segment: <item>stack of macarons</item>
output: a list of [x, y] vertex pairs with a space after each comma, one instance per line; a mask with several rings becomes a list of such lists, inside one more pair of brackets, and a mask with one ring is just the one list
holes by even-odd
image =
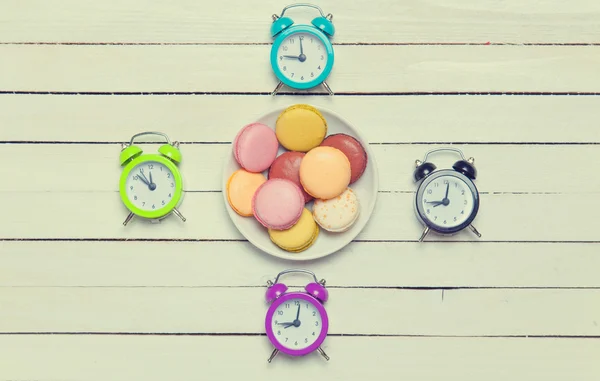
[[[241, 216], [253, 217], [266, 228], [273, 243], [288, 252], [300, 252], [310, 247], [318, 237], [320, 228], [333, 233], [340, 233], [349, 229], [358, 219], [360, 207], [357, 195], [349, 186], [360, 178], [366, 169], [368, 160], [366, 151], [357, 139], [346, 134], [334, 134], [327, 136], [327, 122], [322, 114], [311, 105], [298, 104], [289, 107], [280, 114], [276, 122], [275, 129], [260, 123], [253, 123], [241, 128], [233, 143], [234, 157], [241, 168], [233, 173], [228, 180], [226, 192], [228, 201], [233, 210]], [[280, 145], [287, 150], [278, 156]]]

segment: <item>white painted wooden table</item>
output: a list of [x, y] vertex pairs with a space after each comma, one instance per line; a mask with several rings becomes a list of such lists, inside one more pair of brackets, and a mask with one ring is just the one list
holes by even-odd
[[[600, 210], [600, 4], [597, 0], [547, 1], [441, 0], [417, 1], [322, 1], [318, 4], [334, 15], [336, 64], [328, 82], [338, 95], [268, 96], [276, 82], [268, 64], [270, 15], [282, 11], [284, 1], [6, 0], [0, 2], [0, 195], [4, 214], [0, 227], [0, 380], [463, 380], [600, 380], [600, 235], [596, 219]], [[264, 335], [264, 283], [283, 269], [298, 265], [269, 257], [245, 242], [228, 219], [220, 192], [221, 169], [234, 133], [243, 125], [271, 109], [301, 102], [332, 109], [358, 126], [371, 143], [380, 169], [380, 191], [375, 214], [358, 240], [331, 257], [301, 265], [328, 279], [331, 334], [323, 346], [332, 359], [328, 363], [316, 354], [298, 360], [279, 356], [271, 365], [266, 362], [272, 348]], [[144, 130], [161, 130], [182, 143], [187, 196], [181, 210], [189, 220], [184, 224], [174, 217], [157, 226], [136, 221], [125, 228], [121, 224], [126, 214], [117, 194], [119, 143]], [[411, 180], [414, 161], [431, 148], [454, 144], [476, 159], [483, 202], [475, 224], [484, 235], [480, 240], [469, 232], [418, 245], [420, 229], [411, 207], [415, 187]], [[308, 22], [314, 15], [296, 10], [296, 22]], [[299, 287], [305, 279], [291, 279]]]

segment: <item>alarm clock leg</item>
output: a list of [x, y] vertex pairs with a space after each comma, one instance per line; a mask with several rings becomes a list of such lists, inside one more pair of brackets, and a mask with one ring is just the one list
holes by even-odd
[[480, 239], [482, 235], [478, 232], [478, 231], [473, 225], [469, 225], [469, 227], [475, 235], [476, 234]]
[[271, 363], [271, 362], [279, 352], [279, 350], [278, 349], [274, 349], [271, 355], [268, 360], [269, 363]]
[[321, 347], [318, 347], [317, 349], [322, 356], [328, 361], [330, 360], [329, 356], [327, 355]]
[[277, 94], [277, 93], [283, 86], [284, 85], [283, 82], [280, 81], [276, 87], [271, 94], [273, 96]]
[[173, 210], [174, 215], [175, 213], [184, 223], [186, 220], [186, 219], [175, 207]]
[[333, 96], [334, 94], [332, 90], [326, 82], [325, 81], [322, 83], [324, 87], [328, 92], [330, 96]]
[[123, 223], [123, 226], [126, 226], [131, 220], [134, 216], [134, 213], [131, 212], [127, 217]]
[[429, 233], [430, 229], [429, 227], [426, 227], [423, 232], [420, 238], [419, 237], [419, 242], [423, 242], [424, 239], [428, 233]]

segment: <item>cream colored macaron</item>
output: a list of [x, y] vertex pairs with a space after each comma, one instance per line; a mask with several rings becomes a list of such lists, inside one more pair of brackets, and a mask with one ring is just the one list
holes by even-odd
[[340, 196], [327, 200], [318, 199], [314, 201], [313, 210], [313, 216], [318, 225], [330, 232], [345, 232], [355, 223], [359, 216], [360, 212], [360, 205], [357, 197], [355, 193], [351, 188], [347, 188]]

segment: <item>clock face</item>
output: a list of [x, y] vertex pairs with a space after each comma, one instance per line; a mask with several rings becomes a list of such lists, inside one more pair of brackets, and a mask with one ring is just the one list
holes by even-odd
[[475, 216], [478, 210], [479, 200], [478, 193], [472, 181], [465, 176], [453, 170], [442, 170], [427, 177], [421, 185], [417, 194], [417, 210], [426, 225], [439, 232], [446, 233], [454, 233], [468, 226]]
[[288, 350], [301, 352], [314, 350], [324, 338], [323, 332], [325, 335], [327, 327], [324, 327], [324, 320], [317, 306], [319, 302], [310, 297], [306, 298], [294, 297], [275, 301], [276, 305], [271, 318], [267, 323], [267, 329], [271, 331], [269, 336], [279, 344], [281, 350], [289, 349]]
[[314, 34], [306, 32], [295, 32], [287, 35], [279, 45], [276, 54], [277, 66], [281, 74], [290, 82], [296, 83], [300, 85], [310, 83], [315, 81], [322, 82], [326, 77], [328, 73], [328, 63], [329, 57], [328, 50], [323, 40]]
[[175, 177], [172, 171], [164, 164], [157, 161], [142, 161], [131, 169], [128, 173], [125, 185], [126, 187], [126, 196], [130, 203], [141, 211], [154, 212], [167, 207], [176, 195], [177, 186]]

